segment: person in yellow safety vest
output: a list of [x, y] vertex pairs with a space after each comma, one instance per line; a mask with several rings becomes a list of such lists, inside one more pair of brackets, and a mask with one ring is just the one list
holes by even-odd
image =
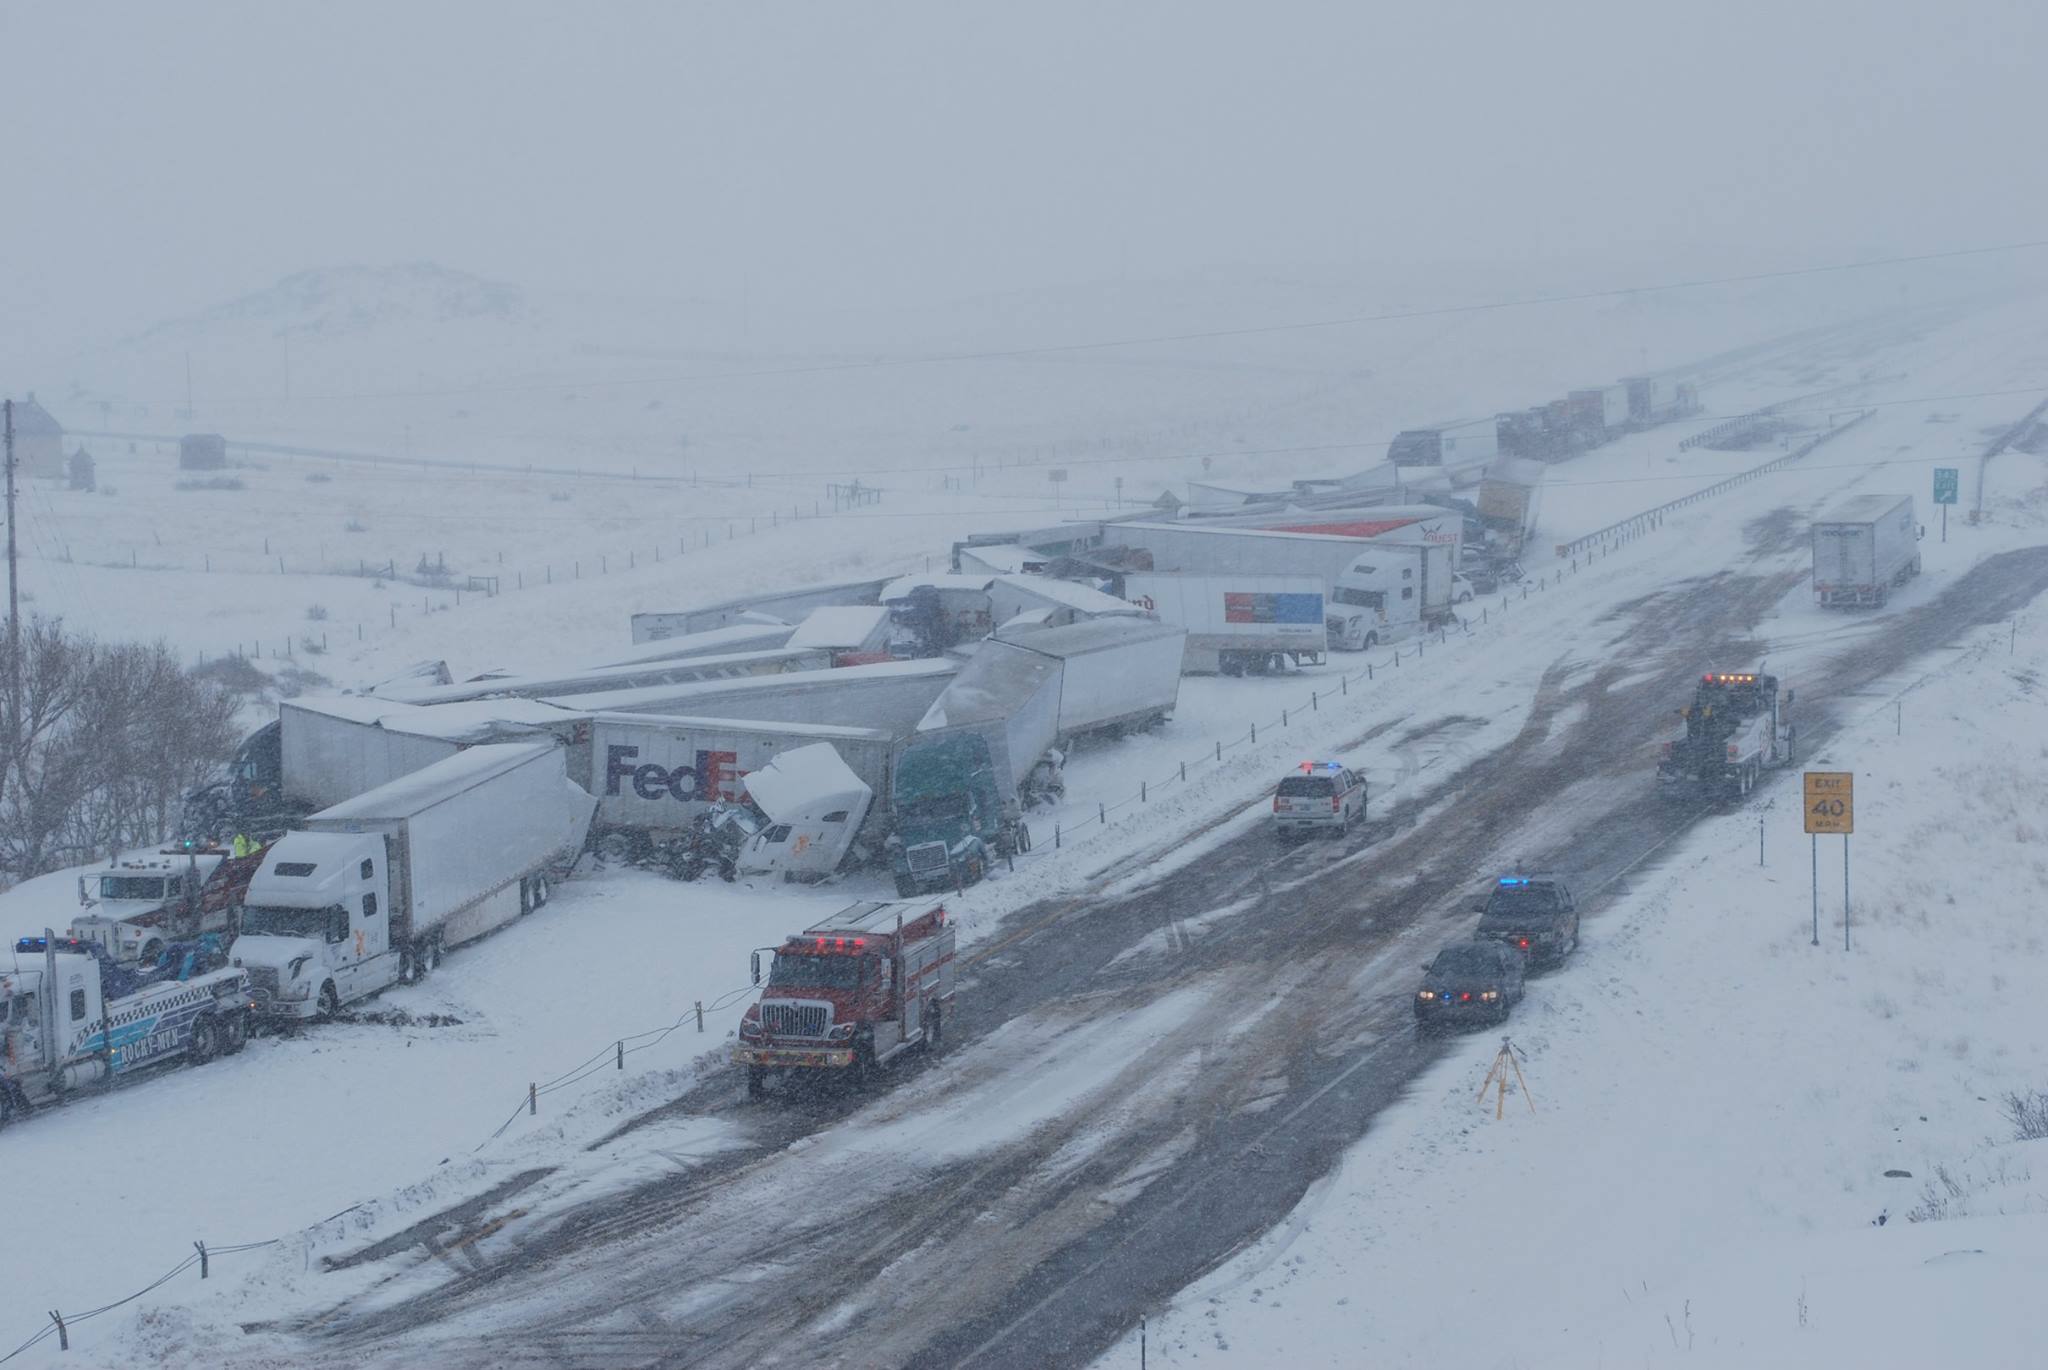
[[239, 832], [234, 837], [231, 848], [232, 856], [236, 858], [242, 858], [253, 854], [257, 847], [246, 835]]

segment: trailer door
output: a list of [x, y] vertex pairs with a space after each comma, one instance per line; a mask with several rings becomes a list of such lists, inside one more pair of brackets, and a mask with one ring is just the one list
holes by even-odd
[[1857, 530], [1854, 526], [1837, 524], [1816, 526], [1813, 536], [1814, 581], [1816, 586], [1842, 587], [1863, 583], [1866, 578], [1861, 575], [1856, 565]]

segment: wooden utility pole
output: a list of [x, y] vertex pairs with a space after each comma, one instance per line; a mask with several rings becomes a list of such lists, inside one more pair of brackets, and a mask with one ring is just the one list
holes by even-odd
[[7, 533], [7, 563], [9, 604], [7, 632], [9, 662], [8, 693], [8, 767], [12, 767], [19, 757], [20, 737], [20, 692], [21, 670], [18, 600], [16, 513], [16, 462], [12, 399], [4, 400], [5, 494]]

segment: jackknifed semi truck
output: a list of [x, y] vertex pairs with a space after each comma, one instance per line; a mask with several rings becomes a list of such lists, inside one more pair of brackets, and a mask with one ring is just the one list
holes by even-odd
[[1853, 496], [1811, 523], [1813, 588], [1816, 603], [1824, 607], [1882, 607], [1892, 590], [1920, 572], [1919, 533], [1912, 496], [1871, 495]]

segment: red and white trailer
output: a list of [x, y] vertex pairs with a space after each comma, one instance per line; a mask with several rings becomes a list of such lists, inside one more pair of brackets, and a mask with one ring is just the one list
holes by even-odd
[[[914, 902], [861, 902], [819, 925], [789, 937], [776, 949], [760, 999], [746, 1010], [733, 1059], [747, 1069], [749, 1096], [760, 1097], [770, 1070], [847, 1072], [856, 1085], [911, 1050], [937, 1051], [955, 996], [955, 932], [943, 905]], [[759, 951], [753, 957], [754, 982], [762, 983]]]

